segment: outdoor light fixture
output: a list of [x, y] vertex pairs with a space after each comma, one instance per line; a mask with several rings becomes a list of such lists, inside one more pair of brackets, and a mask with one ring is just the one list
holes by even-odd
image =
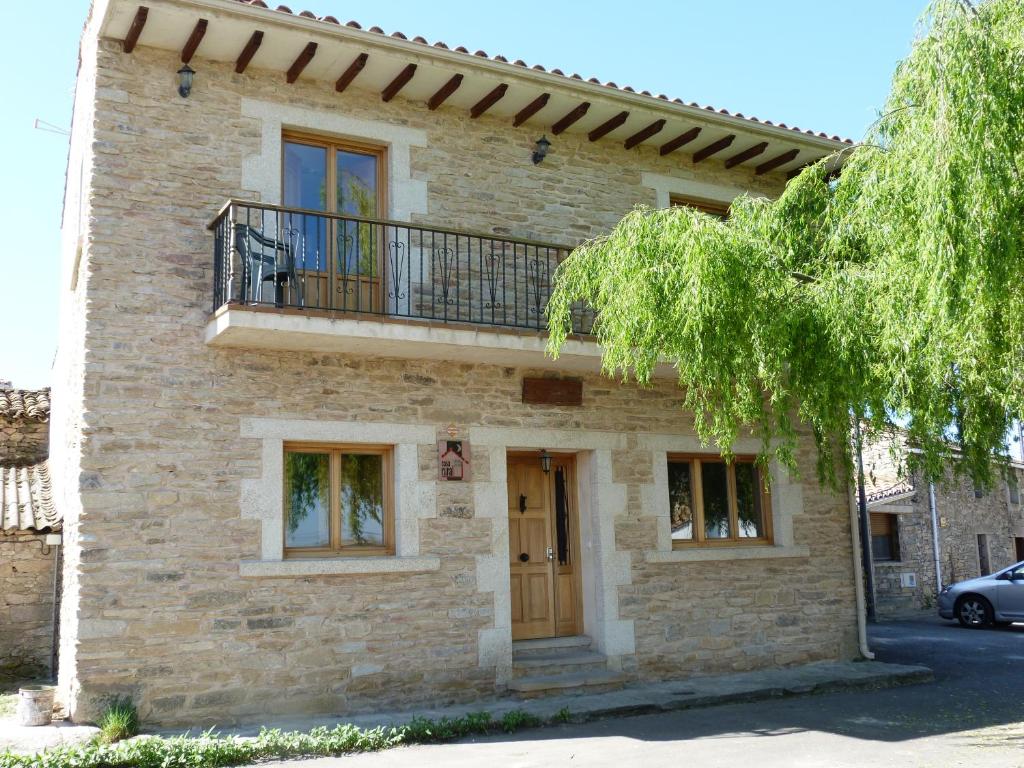
[[532, 160], [535, 165], [541, 163], [547, 155], [551, 142], [545, 138], [547, 136], [543, 136], [536, 141], [536, 148], [532, 155]]
[[195, 72], [188, 64], [184, 64], [178, 71], [179, 83], [178, 92], [181, 97], [186, 98], [189, 96], [191, 91]]
[[550, 473], [551, 467], [552, 457], [545, 449], [541, 449], [540, 454], [540, 460], [542, 469], [545, 474]]

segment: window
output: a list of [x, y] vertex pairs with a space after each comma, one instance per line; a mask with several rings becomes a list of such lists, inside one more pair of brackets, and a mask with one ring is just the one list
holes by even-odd
[[1016, 505], [1020, 505], [1020, 495], [1018, 478], [1015, 470], [1011, 469], [1007, 476], [1010, 503]]
[[717, 201], [712, 201], [672, 194], [669, 199], [671, 207], [688, 207], [696, 209], [723, 220], [729, 217], [730, 204]]
[[977, 536], [977, 542], [979, 557], [979, 566], [980, 574], [982, 577], [991, 573], [989, 551], [989, 547], [987, 538], [987, 534], [978, 533]]
[[974, 496], [976, 499], [980, 499], [984, 497], [985, 493], [985, 488], [979, 485], [975, 484], [974, 487]]
[[1014, 537], [1014, 546], [1016, 558], [1017, 561], [1024, 561], [1024, 537]]
[[897, 515], [893, 514], [871, 512], [870, 517], [870, 523], [872, 556], [875, 561], [900, 561], [899, 533]]
[[284, 475], [285, 554], [290, 556], [337, 554], [353, 555], [394, 554], [394, 521], [391, 474], [391, 448], [386, 446], [290, 444], [285, 446]]
[[730, 465], [719, 458], [669, 455], [668, 476], [671, 532], [674, 546], [730, 544], [766, 544], [771, 542], [770, 496], [764, 482], [763, 470], [754, 463], [753, 457], [736, 457]]

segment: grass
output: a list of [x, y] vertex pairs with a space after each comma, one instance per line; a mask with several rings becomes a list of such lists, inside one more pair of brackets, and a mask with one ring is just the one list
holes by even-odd
[[115, 697], [107, 707], [99, 719], [98, 724], [100, 730], [99, 737], [100, 743], [112, 744], [137, 735], [139, 731], [139, 721], [136, 708], [128, 697]]
[[[461, 718], [443, 718], [436, 721], [416, 717], [404, 726], [364, 729], [347, 723], [331, 729], [323, 727], [306, 732], [288, 732], [264, 729], [253, 740], [219, 735], [211, 730], [196, 737], [185, 735], [173, 737], [144, 736], [116, 743], [107, 742], [102, 735], [85, 744], [61, 746], [34, 755], [20, 755], [9, 752], [0, 753], [0, 768], [180, 768], [217, 768], [269, 760], [321, 756], [337, 756], [354, 753], [379, 751], [403, 745], [444, 742], [472, 735], [481, 735], [501, 730], [507, 733], [543, 724], [540, 718], [520, 710], [512, 710], [496, 722], [488, 712], [471, 713]], [[568, 712], [564, 709], [552, 722], [567, 718]], [[106, 711], [111, 712], [117, 703], [124, 709], [122, 699]], [[124, 720], [119, 715], [116, 719], [120, 725]]]

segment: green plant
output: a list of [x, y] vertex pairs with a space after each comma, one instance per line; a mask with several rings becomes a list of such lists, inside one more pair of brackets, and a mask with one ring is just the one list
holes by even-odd
[[513, 710], [506, 713], [501, 720], [501, 726], [504, 731], [508, 733], [524, 728], [536, 727], [542, 724], [540, 719], [536, 716], [522, 710]]
[[139, 722], [137, 710], [129, 697], [118, 697], [112, 699], [102, 714], [97, 723], [100, 730], [98, 738], [103, 744], [113, 744], [117, 742], [137, 735], [139, 731]]
[[560, 709], [552, 718], [552, 722], [566, 724], [570, 722], [572, 717], [570, 709], [567, 706]]
[[211, 730], [194, 737], [187, 735], [173, 737], [145, 736], [118, 743], [110, 743], [99, 737], [85, 744], [58, 747], [31, 755], [0, 752], [0, 768], [217, 768], [270, 760], [319, 756], [337, 756], [353, 753], [378, 751], [405, 744], [442, 742], [475, 734], [483, 734], [500, 728], [507, 732], [540, 725], [540, 719], [521, 710], [508, 712], [500, 722], [495, 722], [488, 712], [471, 713], [459, 718], [443, 718], [437, 721], [417, 717], [400, 727], [364, 729], [345, 723], [331, 729], [320, 727], [307, 732], [286, 732], [274, 729], [263, 729], [256, 738], [248, 739], [220, 735]]

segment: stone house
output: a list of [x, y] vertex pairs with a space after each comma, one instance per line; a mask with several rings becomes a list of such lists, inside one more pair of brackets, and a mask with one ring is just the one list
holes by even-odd
[[[864, 639], [859, 630], [855, 532], [848, 498], [817, 486], [810, 435], [801, 437], [799, 477], [772, 466], [770, 489], [751, 459], [757, 443], [744, 438], [730, 467], [697, 439], [669, 369], [648, 389], [603, 378], [585, 307], [558, 361], [545, 356], [544, 311], [555, 267], [576, 243], [607, 231], [635, 205], [686, 204], [723, 212], [738, 194], [777, 195], [792, 171], [847, 145], [839, 139], [446, 45], [239, 0], [95, 0], [82, 39], [64, 211], [61, 338], [55, 370], [53, 481], [67, 520], [59, 695], [75, 719], [92, 719], [109, 695], [130, 694], [147, 722], [171, 725], [231, 722], [291, 713], [341, 713], [565, 690], [605, 689], [626, 683], [856, 657]], [[462, 480], [444, 472], [453, 451], [466, 463]]]
[[55, 604], [59, 599], [60, 540], [61, 518], [53, 502], [47, 462], [50, 413], [49, 390], [23, 390], [0, 386], [0, 678], [24, 680], [48, 676], [53, 673]]
[[[934, 607], [940, 586], [985, 575], [1024, 560], [1024, 507], [1021, 502], [1020, 483], [1024, 476], [1024, 465], [1012, 461], [1005, 474], [989, 488], [975, 487], [971, 480], [948, 471], [944, 480], [931, 486], [916, 472], [906, 470], [907, 448], [899, 437], [891, 437], [866, 446], [864, 456], [866, 489], [872, 539], [872, 561], [875, 608], [879, 616], [896, 616]], [[894, 439], [898, 443], [895, 455], [890, 449]]]

